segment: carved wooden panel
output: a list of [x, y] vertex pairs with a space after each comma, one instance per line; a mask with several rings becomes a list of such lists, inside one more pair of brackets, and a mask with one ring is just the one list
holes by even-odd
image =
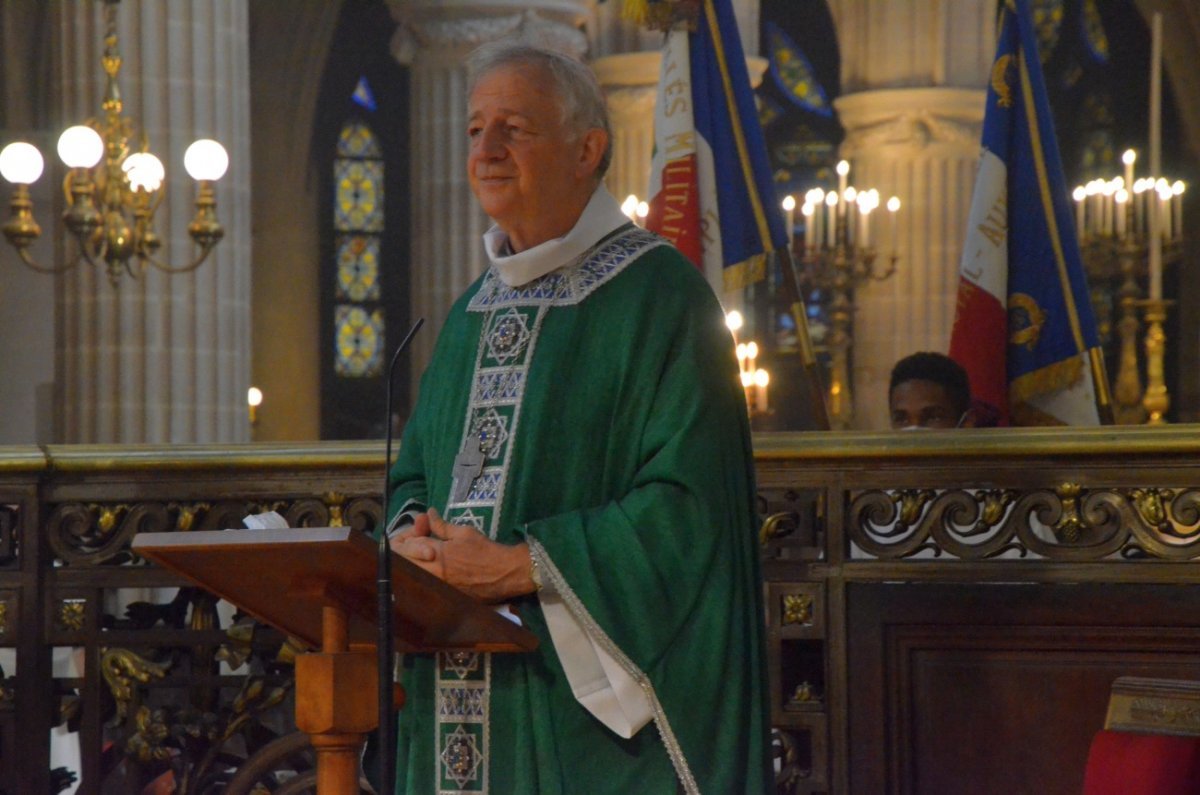
[[908, 794], [1037, 792], [1046, 795], [1079, 793], [1091, 737], [1103, 727], [1111, 683], [1123, 674], [1200, 680], [1200, 625], [1195, 620], [1200, 598], [1189, 586], [913, 584], [855, 584], [848, 591], [850, 742], [848, 748], [851, 791]]

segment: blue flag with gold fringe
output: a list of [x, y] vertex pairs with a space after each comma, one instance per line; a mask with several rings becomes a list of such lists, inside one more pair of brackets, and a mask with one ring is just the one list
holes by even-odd
[[626, 4], [627, 13], [667, 32], [655, 116], [655, 148], [651, 168], [648, 228], [667, 238], [705, 272], [718, 291], [738, 289], [763, 278], [770, 253], [787, 248], [787, 232], [778, 202], [736, 22], [729, 0], [651, 0]]
[[1111, 409], [1099, 342], [1038, 56], [1037, 35], [1028, 0], [1007, 0], [1002, 11], [999, 42], [988, 89], [979, 169], [968, 220], [950, 353], [968, 372], [975, 398], [997, 412], [1002, 422], [1022, 425], [1095, 424], [1107, 419]]

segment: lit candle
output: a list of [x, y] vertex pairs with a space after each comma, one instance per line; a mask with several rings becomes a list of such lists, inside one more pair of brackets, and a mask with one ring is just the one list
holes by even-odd
[[755, 404], [758, 412], [763, 412], [767, 411], [768, 405], [768, 394], [767, 389], [769, 382], [769, 374], [767, 370], [763, 369], [757, 369], [754, 374], [755, 398]]
[[[1162, 42], [1162, 14], [1156, 11], [1152, 15], [1151, 36], [1150, 115], [1149, 122], [1149, 168], [1151, 175], [1157, 177], [1161, 168], [1161, 68]], [[1149, 274], [1149, 298], [1157, 301], [1162, 299], [1162, 242], [1160, 228], [1159, 204], [1150, 197], [1151, 211], [1148, 218], [1149, 252], [1148, 268]]]
[[1160, 235], [1162, 240], [1170, 240], [1172, 234], [1171, 225], [1171, 192], [1168, 186], [1168, 188], [1158, 190], [1158, 199], [1160, 230]]
[[897, 251], [897, 215], [901, 205], [900, 200], [895, 195], [889, 198], [886, 206], [889, 213], [890, 221], [890, 246], [894, 256]]
[[1122, 161], [1124, 164], [1124, 187], [1131, 190], [1134, 180], [1134, 164], [1136, 160], [1136, 152], [1132, 149], [1127, 149], [1122, 156]]
[[1143, 235], [1145, 230], [1145, 180], [1140, 178], [1135, 181], [1134, 185], [1133, 206], [1134, 204], [1133, 235], [1138, 236]]
[[831, 192], [826, 195], [825, 202], [828, 209], [827, 240], [827, 245], [831, 248], [836, 246], [837, 223], [838, 203], [838, 194]]
[[795, 197], [789, 194], [782, 201], [782, 207], [785, 213], [785, 222], [787, 242], [787, 246], [790, 250], [792, 240], [794, 233], [794, 212], [796, 205]]
[[1172, 184], [1174, 218], [1173, 223], [1173, 236], [1176, 238], [1182, 238], [1182, 195], [1185, 191], [1186, 187], [1184, 182], [1178, 180]]
[[872, 208], [869, 201], [859, 202], [860, 216], [861, 247], [865, 248], [870, 248], [870, 226], [869, 228], [870, 213]]
[[636, 212], [639, 201], [637, 196], [633, 194], [629, 194], [621, 204], [621, 211], [633, 222], [636, 218]]
[[1076, 205], [1076, 218], [1077, 236], [1081, 238], [1086, 237], [1085, 218], [1085, 201], [1087, 197], [1086, 189], [1081, 186], [1075, 188], [1072, 195]]
[[814, 211], [813, 215], [814, 231], [814, 245], [819, 248], [824, 239], [825, 229], [825, 212], [823, 208], [825, 200], [825, 192], [820, 188], [816, 188], [811, 191], [811, 201]]
[[843, 191], [842, 200], [845, 204], [844, 218], [846, 225], [844, 235], [848, 245], [857, 243], [857, 230], [855, 224], [855, 215], [854, 210], [858, 193], [855, 187], [851, 185]]
[[1123, 240], [1126, 235], [1126, 205], [1130, 196], [1126, 189], [1122, 188], [1114, 194], [1115, 208], [1116, 234]]
[[1105, 182], [1102, 192], [1102, 227], [1101, 231], [1103, 235], [1108, 236], [1112, 234], [1113, 228], [1113, 196], [1115, 192], [1115, 185], [1111, 182]]
[[845, 160], [840, 160], [835, 167], [839, 178], [838, 185], [838, 195], [841, 196], [845, 194], [848, 181], [848, 174], [850, 170], [850, 164]]
[[805, 246], [806, 250], [811, 249], [814, 245], [816, 229], [816, 224], [814, 208], [811, 203], [806, 202], [802, 207], [801, 212], [805, 219]]

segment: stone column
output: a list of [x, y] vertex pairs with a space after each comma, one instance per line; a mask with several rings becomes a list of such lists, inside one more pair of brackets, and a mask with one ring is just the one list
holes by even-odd
[[[0, 407], [0, 444], [53, 443], [54, 319], [54, 279], [23, 267], [17, 253], [0, 236], [0, 317], [5, 318], [0, 330]], [[51, 80], [47, 47], [52, 14], [46, 4], [4, 3], [0, 5], [0, 148], [18, 139], [35, 145], [47, 160], [53, 159], [56, 136], [51, 134], [47, 120], [47, 87]], [[29, 189], [43, 234], [30, 250], [35, 261], [46, 263], [54, 261], [53, 228], [55, 202], [61, 191], [49, 167]], [[12, 186], [0, 179], [0, 198], [4, 221], [8, 220]]]
[[[83, 264], [57, 280], [56, 376], [64, 442], [142, 443], [217, 443], [249, 440], [245, 398], [250, 364], [250, 234], [248, 20], [246, 0], [189, 0], [167, 4], [140, 0], [119, 4], [117, 27], [122, 64], [119, 80], [127, 116], [134, 120], [167, 170], [166, 194], [155, 224], [164, 244], [159, 257], [176, 266], [190, 261], [194, 252], [186, 229], [194, 212], [195, 186], [182, 164], [184, 150], [196, 138], [216, 138], [227, 148], [230, 169], [216, 187], [217, 212], [226, 234], [207, 262], [194, 272], [169, 276], [151, 268], [137, 278], [126, 276], [114, 288], [104, 275]], [[57, 102], [62, 126], [100, 115], [103, 78], [100, 62], [104, 36], [103, 5], [62, 2], [57, 8], [55, 51], [62, 77]], [[73, 241], [59, 250], [59, 260], [74, 253]]]
[[411, 346], [412, 373], [419, 377], [427, 365], [439, 330], [453, 301], [485, 270], [486, 262], [481, 237], [490, 224], [472, 196], [467, 178], [466, 108], [467, 102], [465, 56], [476, 47], [489, 41], [515, 36], [583, 57], [587, 41], [578, 27], [586, 17], [586, 0], [534, 0], [530, 2], [438, 2], [434, 0], [388, 0], [395, 18], [402, 24], [393, 47], [397, 59], [410, 66], [411, 191], [412, 317], [424, 317], [427, 323]]
[[[887, 382], [895, 360], [918, 350], [947, 351], [953, 322], [958, 270], [979, 149], [986, 81], [994, 51], [994, 4], [985, 0], [934, 4], [917, 0], [904, 0], [883, 6], [866, 0], [835, 0], [830, 3], [839, 35], [844, 93], [834, 104], [846, 133], [840, 155], [852, 162], [851, 183], [879, 189], [883, 201], [895, 194], [903, 201], [896, 228], [897, 271], [888, 281], [869, 283], [856, 290], [853, 348], [854, 428], [887, 428]], [[872, 221], [882, 256], [891, 253], [887, 214], [881, 207]]]
[[605, 93], [613, 134], [613, 160], [606, 178], [606, 186], [619, 202], [632, 193], [644, 200], [648, 198], [649, 173], [654, 141], [654, 114], [661, 55], [657, 50], [607, 55], [594, 60], [591, 65]]

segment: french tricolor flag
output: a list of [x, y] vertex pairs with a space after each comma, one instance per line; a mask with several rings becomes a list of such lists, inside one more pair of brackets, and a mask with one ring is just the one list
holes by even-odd
[[787, 248], [787, 233], [776, 195], [735, 18], [729, 0], [701, 0], [687, 3], [658, 0], [657, 4], [694, 14], [694, 31], [680, 22], [671, 26], [664, 45], [655, 115], [655, 147], [651, 168], [648, 228], [667, 238], [704, 272], [717, 292], [737, 290], [764, 277], [769, 253]]
[[1111, 407], [1103, 361], [1041, 71], [1029, 0], [1010, 0], [1004, 4], [1000, 38], [987, 95], [980, 164], [971, 205], [963, 255], [950, 355], [967, 369], [974, 399], [1005, 425], [1085, 425], [1111, 421]]

